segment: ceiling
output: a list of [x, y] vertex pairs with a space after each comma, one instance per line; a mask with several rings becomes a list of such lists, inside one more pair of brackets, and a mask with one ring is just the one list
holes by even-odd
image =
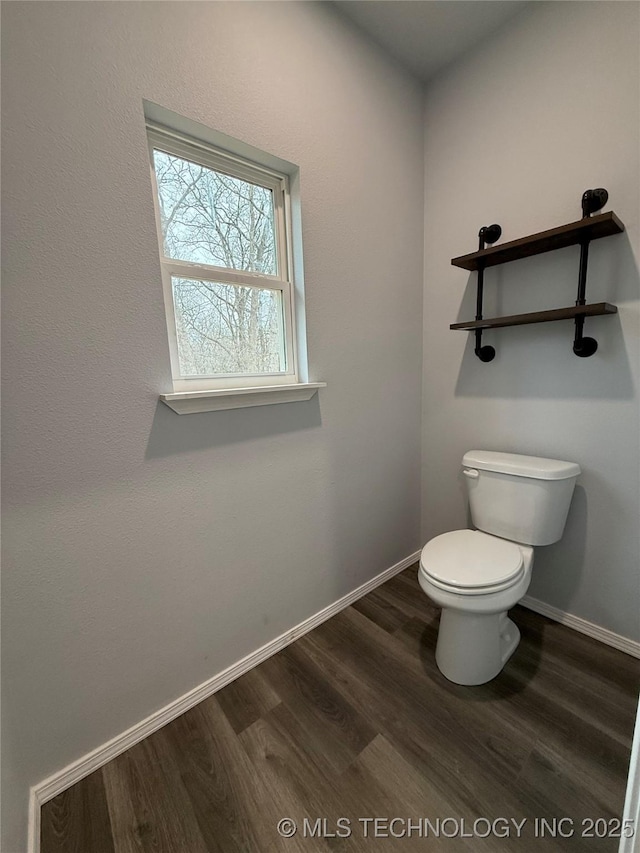
[[426, 82], [439, 70], [485, 38], [527, 6], [527, 0], [335, 0], [335, 6], [352, 20], [388, 53], [392, 55], [419, 79]]

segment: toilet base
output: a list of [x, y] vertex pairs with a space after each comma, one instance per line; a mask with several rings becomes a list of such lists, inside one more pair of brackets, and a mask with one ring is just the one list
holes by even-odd
[[443, 607], [441, 615], [436, 651], [436, 662], [443, 675], [452, 682], [463, 685], [477, 685], [486, 683], [498, 675], [517, 647], [520, 640], [520, 633], [518, 628], [505, 612], [489, 614], [467, 612]]

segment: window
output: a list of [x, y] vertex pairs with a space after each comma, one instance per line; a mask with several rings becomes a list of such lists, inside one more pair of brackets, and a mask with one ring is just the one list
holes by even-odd
[[295, 324], [290, 205], [288, 177], [200, 141], [148, 123], [148, 138], [173, 378], [174, 392], [284, 385], [298, 382]]

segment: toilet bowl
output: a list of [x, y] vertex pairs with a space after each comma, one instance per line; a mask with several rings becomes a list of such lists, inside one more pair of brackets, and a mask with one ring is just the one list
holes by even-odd
[[533, 563], [533, 547], [519, 545], [479, 531], [460, 530], [444, 534], [432, 540], [423, 548], [420, 559], [419, 582], [422, 589], [433, 602], [442, 608], [436, 651], [436, 664], [448, 680], [465, 685], [478, 685], [495, 678], [516, 649], [520, 638], [519, 629], [506, 614], [526, 593], [530, 583]]
[[439, 535], [427, 543], [421, 552], [419, 582], [422, 589], [433, 602], [442, 608], [436, 651], [436, 663], [447, 680], [463, 685], [480, 685], [495, 678], [515, 651], [520, 639], [519, 629], [508, 616], [508, 612], [526, 593], [531, 580], [535, 546], [552, 544], [560, 539], [564, 530], [574, 488], [580, 469], [577, 463], [491, 451], [469, 451], [463, 458], [463, 471], [469, 491], [471, 516], [477, 530], [457, 530]]

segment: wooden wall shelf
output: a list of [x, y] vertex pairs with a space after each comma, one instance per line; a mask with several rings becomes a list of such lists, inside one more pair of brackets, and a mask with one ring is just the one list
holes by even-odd
[[482, 320], [451, 324], [449, 329], [469, 330], [495, 328], [539, 323], [559, 320], [574, 319], [579, 316], [595, 316], [613, 314], [617, 313], [617, 307], [605, 302], [574, 306], [569, 307], [494, 318], [487, 318]]
[[[482, 332], [486, 329], [531, 324], [570, 319], [575, 323], [573, 354], [583, 358], [592, 356], [598, 348], [597, 341], [582, 334], [586, 316], [611, 315], [617, 313], [617, 307], [606, 302], [586, 304], [586, 283], [589, 245], [590, 241], [624, 232], [624, 225], [613, 212], [594, 214], [608, 202], [608, 192], [603, 188], [585, 190], [581, 200], [583, 219], [500, 245], [485, 246], [500, 239], [502, 230], [498, 223], [479, 229], [479, 251], [451, 259], [452, 265], [478, 273], [477, 283], [476, 315], [474, 320], [451, 324], [449, 329], [475, 331], [475, 354], [482, 362], [491, 362], [495, 356], [494, 346], [482, 345]], [[487, 319], [483, 318], [483, 293], [485, 268], [544, 253], [572, 245], [580, 245], [580, 259], [577, 298], [574, 306]]]
[[541, 232], [500, 245], [451, 259], [451, 265], [472, 271], [478, 270], [480, 266], [484, 268], [539, 254], [573, 245], [577, 245], [586, 240], [592, 240], [624, 232], [624, 225], [612, 211], [601, 214]]

